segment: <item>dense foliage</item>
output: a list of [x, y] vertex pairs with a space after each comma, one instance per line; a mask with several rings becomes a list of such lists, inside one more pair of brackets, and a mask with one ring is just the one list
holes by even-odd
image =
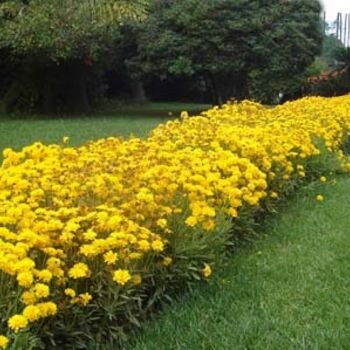
[[350, 160], [342, 152], [350, 131], [350, 95], [339, 98], [307, 98], [272, 108], [248, 101], [215, 107], [199, 116], [190, 117], [184, 112], [182, 118], [160, 125], [146, 139], [109, 137], [75, 148], [70, 146], [66, 136], [60, 145], [32, 144], [19, 152], [4, 149], [4, 160], [0, 170], [0, 329], [0, 347], [9, 342], [13, 348], [37, 348], [46, 344], [46, 348], [91, 349], [101, 345], [113, 349], [120, 343], [129, 327], [137, 325], [162, 298], [170, 298], [172, 292], [181, 291], [193, 280], [208, 279], [237, 237], [251, 228], [253, 216], [263, 210], [271, 210], [277, 201], [307, 179], [317, 179], [324, 174], [324, 163], [331, 161], [349, 170]]
[[222, 102], [231, 97], [240, 98], [250, 97], [268, 102], [275, 102], [280, 93], [292, 95], [299, 93], [305, 76], [305, 69], [313, 62], [315, 55], [319, 53], [322, 41], [322, 34], [320, 18], [320, 4], [317, 0], [295, 1], [280, 1], [212, 0], [208, 1], [192, 0], [175, 1], [161, 0], [154, 1], [150, 15], [140, 31], [138, 43], [138, 58], [133, 63], [147, 75], [153, 75], [165, 80], [177, 76], [187, 76], [192, 78], [194, 84], [199, 86], [204, 84], [206, 89], [210, 90], [216, 101]]
[[[147, 1], [143, 0], [134, 1], [126, 0], [93, 1], [89, 0], [53, 0], [49, 1], [37, 0], [23, 1], [0, 1], [0, 48], [11, 54], [7, 58], [7, 65], [17, 73], [12, 78], [12, 83], [3, 98], [3, 110], [9, 110], [15, 105], [20, 105], [22, 99], [25, 108], [30, 109], [31, 105], [40, 106], [43, 111], [50, 112], [58, 105], [63, 106], [70, 110], [88, 111], [93, 95], [98, 93], [88, 81], [96, 79], [96, 71], [92, 70], [93, 61], [100, 61], [112, 48], [113, 44], [117, 38], [119, 28], [123, 23], [144, 18], [146, 14]], [[91, 88], [89, 93], [88, 86]]]
[[10, 48], [13, 53], [22, 56], [41, 56], [54, 61], [72, 59], [82, 59], [88, 57], [95, 59], [99, 58], [108, 41], [112, 39], [119, 24], [125, 20], [141, 18], [145, 16], [146, 1], [136, 1], [120, 0], [116, 1], [66, 0], [47, 1], [41, 0], [33, 0], [25, 1], [18, 0], [14, 1], [0, 1], [0, 42], [2, 47]]
[[230, 98], [242, 99], [247, 97], [269, 103], [276, 103], [281, 96], [285, 98], [299, 96], [305, 77], [305, 71], [321, 48], [320, 3], [316, 0], [290, 1], [224, 0], [152, 0], [147, 17], [144, 12], [148, 1], [101, 1], [53, 0], [7, 1], [1, 0], [0, 5], [0, 52], [6, 52], [4, 68], [0, 64], [0, 77], [8, 83], [0, 84], [0, 96], [3, 110], [10, 111], [14, 109], [37, 110], [44, 112], [88, 112], [99, 97], [110, 96], [133, 97], [141, 101], [145, 99], [145, 91], [151, 98], [166, 99], [188, 99], [206, 102], [223, 102]]

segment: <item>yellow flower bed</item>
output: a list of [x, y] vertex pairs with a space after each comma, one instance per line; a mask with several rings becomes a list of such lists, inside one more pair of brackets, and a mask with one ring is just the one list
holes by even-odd
[[[242, 207], [257, 207], [264, 201], [273, 201], [281, 195], [289, 183], [298, 181], [308, 175], [306, 165], [309, 159], [320, 156], [321, 151], [316, 140], [322, 138], [328, 151], [334, 152], [347, 165], [341, 147], [350, 130], [350, 96], [335, 98], [306, 98], [270, 109], [254, 102], [228, 103], [221, 108], [215, 107], [199, 116], [190, 117], [184, 112], [180, 119], [158, 126], [147, 139], [130, 138], [126, 140], [117, 137], [98, 140], [77, 148], [69, 147], [65, 138], [63, 145], [46, 145], [36, 143], [17, 152], [10, 149], [4, 149], [4, 159], [0, 172], [0, 281], [11, 283], [15, 306], [9, 305], [7, 310], [15, 310], [0, 327], [0, 349], [8, 344], [6, 337], [26, 329], [40, 320], [55, 315], [69, 306], [83, 307], [97, 301], [88, 283], [98, 274], [103, 274], [106, 281], [120, 292], [131, 286], [137, 288], [158, 269], [169, 269], [177, 261], [170, 253], [171, 237], [176, 234], [171, 218], [180, 218], [190, 230], [204, 230], [209, 236], [216, 227], [219, 213], [225, 213], [234, 219], [238, 216]], [[203, 258], [197, 272], [204, 280], [213, 273], [209, 261]]]

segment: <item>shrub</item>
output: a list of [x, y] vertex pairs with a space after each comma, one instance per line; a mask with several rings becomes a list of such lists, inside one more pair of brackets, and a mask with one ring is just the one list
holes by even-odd
[[342, 149], [350, 129], [350, 96], [329, 99], [307, 98], [271, 109], [252, 102], [229, 103], [220, 108], [216, 107], [191, 119], [185, 112], [180, 119], [159, 126], [145, 140], [137, 139], [106, 138], [76, 148], [70, 147], [66, 136], [61, 145], [46, 145], [36, 143], [17, 152], [10, 149], [4, 150], [4, 159], [0, 172], [0, 332], [4, 346], [8, 338], [13, 349], [24, 341], [36, 347], [88, 349], [115, 348], [126, 336], [126, 332], [136, 326], [164, 300], [169, 300], [198, 280], [207, 280], [220, 263], [231, 245], [251, 228], [259, 212], [273, 209], [277, 200], [287, 195], [306, 180], [311, 180], [340, 165], [345, 169], [349, 169], [349, 162]]

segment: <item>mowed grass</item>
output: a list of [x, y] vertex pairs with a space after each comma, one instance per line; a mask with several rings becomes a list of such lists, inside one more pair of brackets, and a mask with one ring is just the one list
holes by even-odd
[[[265, 224], [259, 237], [246, 247], [241, 247], [223, 271], [215, 271], [213, 280], [196, 288], [193, 294], [185, 296], [165, 309], [160, 316], [146, 323], [145, 329], [136, 336], [131, 337], [136, 340], [125, 346], [124, 350], [225, 350], [252, 349], [256, 350], [307, 349], [350, 349], [350, 179], [342, 176], [336, 184], [313, 184], [303, 189], [274, 217]], [[315, 198], [316, 194], [324, 194], [325, 202], [317, 202]]]
[[80, 145], [88, 141], [110, 136], [122, 136], [126, 137], [132, 134], [139, 137], [144, 137], [156, 126], [161, 123], [178, 116], [182, 110], [188, 110], [190, 114], [195, 114], [211, 107], [206, 105], [183, 103], [148, 103], [146, 104], [131, 106], [120, 106], [110, 107], [94, 116], [82, 117], [64, 117], [64, 118], [37, 116], [16, 116], [12, 117], [4, 116], [0, 116], [0, 161], [2, 150], [7, 147], [10, 147], [18, 150], [25, 146], [37, 141], [47, 144], [61, 142], [63, 136], [69, 136], [71, 145]]

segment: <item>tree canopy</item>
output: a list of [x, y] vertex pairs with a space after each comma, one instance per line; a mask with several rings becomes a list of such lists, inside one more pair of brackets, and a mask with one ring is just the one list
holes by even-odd
[[0, 65], [0, 71], [7, 86], [0, 86], [3, 109], [8, 110], [20, 103], [32, 106], [44, 112], [53, 111], [89, 111], [93, 99], [103, 95], [106, 82], [111, 82], [116, 91], [127, 91], [140, 100], [144, 99], [142, 84], [146, 85], [146, 92], [155, 97], [164, 91], [163, 84], [169, 84], [172, 92], [183, 91], [185, 96], [189, 90], [207, 101], [223, 102], [230, 98], [252, 98], [267, 103], [275, 103], [281, 94], [290, 97], [297, 97], [301, 92], [307, 69], [321, 51], [323, 26], [320, 16], [321, 7], [318, 0], [110, 0], [0, 0], [0, 51], [6, 62]]
[[112, 40], [117, 27], [129, 20], [135, 20], [144, 18], [147, 5], [147, 0], [26, 0], [12, 0], [10, 1], [0, 1], [0, 47], [8, 48], [17, 55], [39, 55], [55, 60], [78, 58], [89, 56], [97, 58], [108, 41]]
[[[211, 0], [207, 1], [195, 0], [154, 0], [150, 15], [139, 34], [138, 65], [146, 75], [152, 74], [164, 79], [174, 75], [184, 75], [202, 79], [218, 95], [219, 99], [225, 99], [232, 96], [240, 98], [251, 96], [264, 100], [271, 100], [280, 92], [293, 88], [293, 84], [297, 85], [295, 78], [300, 79], [306, 67], [312, 63], [316, 54], [320, 51], [322, 40], [322, 27], [320, 19], [320, 3], [316, 0]], [[269, 94], [264, 94], [262, 90], [263, 85], [269, 85]]]

